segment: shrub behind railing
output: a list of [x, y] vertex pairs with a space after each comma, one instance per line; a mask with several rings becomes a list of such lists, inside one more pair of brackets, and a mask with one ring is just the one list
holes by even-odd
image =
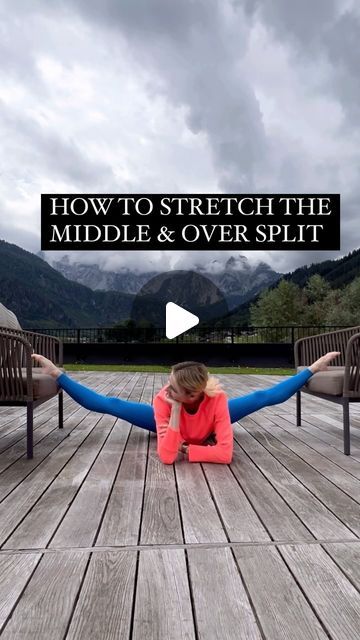
[[132, 327], [98, 328], [61, 328], [41, 329], [31, 328], [31, 330], [59, 337], [65, 343], [73, 343], [77, 344], [86, 343], [141, 343], [145, 344], [152, 343], [215, 343], [234, 344], [238, 343], [251, 344], [266, 344], [271, 343], [294, 344], [297, 339], [344, 328], [344, 326], [323, 326], [246, 326], [242, 327], [238, 326], [226, 328], [219, 328], [200, 326], [194, 328], [174, 339], [166, 339], [165, 328], [153, 328], [149, 327], [143, 328]]

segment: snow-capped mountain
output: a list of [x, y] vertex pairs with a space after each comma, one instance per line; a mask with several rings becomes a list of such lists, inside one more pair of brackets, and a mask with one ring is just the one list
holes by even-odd
[[[212, 260], [206, 267], [194, 264], [190, 269], [208, 278], [220, 289], [226, 299], [230, 311], [238, 305], [249, 300], [262, 290], [268, 287], [279, 279], [280, 274], [274, 271], [264, 262], [252, 267], [246, 257], [239, 254], [232, 256], [226, 261], [225, 265], [217, 260]], [[71, 263], [67, 255], [58, 260], [50, 261], [43, 252], [39, 252], [38, 256], [49, 262], [50, 265], [68, 279], [84, 285], [94, 290], [116, 291], [126, 293], [137, 294], [144, 285], [152, 278], [162, 272], [152, 270], [141, 272], [135, 272], [127, 268], [122, 268], [118, 271], [105, 271], [96, 264], [94, 259], [94, 264]]]

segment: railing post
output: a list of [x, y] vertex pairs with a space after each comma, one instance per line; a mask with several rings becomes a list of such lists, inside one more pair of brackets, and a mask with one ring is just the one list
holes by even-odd
[[80, 335], [81, 329], [78, 328], [77, 331], [77, 343], [80, 344]]

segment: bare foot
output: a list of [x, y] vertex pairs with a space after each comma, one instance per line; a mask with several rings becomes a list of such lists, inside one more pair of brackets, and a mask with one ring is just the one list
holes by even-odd
[[326, 370], [331, 361], [338, 356], [341, 355], [341, 352], [335, 351], [333, 352], [329, 352], [314, 362], [309, 368], [312, 372], [313, 373]]
[[54, 363], [50, 360], [43, 356], [39, 354], [34, 353], [30, 355], [34, 360], [40, 364], [43, 370], [43, 373], [50, 375], [55, 378], [59, 376], [62, 373], [60, 369], [58, 369]]

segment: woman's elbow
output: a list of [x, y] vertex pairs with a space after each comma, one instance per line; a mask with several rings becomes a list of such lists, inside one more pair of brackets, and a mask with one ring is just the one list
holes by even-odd
[[220, 463], [225, 464], [229, 464], [232, 462], [233, 454], [233, 449], [231, 446], [231, 449], [227, 449], [227, 448], [220, 452]]
[[174, 463], [177, 457], [177, 451], [175, 454], [171, 452], [162, 451], [158, 451], [158, 453], [160, 460], [163, 464], [167, 464], [169, 465]]

